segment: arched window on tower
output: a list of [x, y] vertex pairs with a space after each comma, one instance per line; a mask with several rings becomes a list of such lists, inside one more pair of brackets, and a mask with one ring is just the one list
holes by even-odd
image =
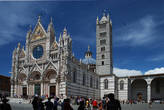
[[105, 79], [104, 82], [104, 89], [108, 89], [108, 79]]
[[120, 82], [120, 90], [124, 90], [124, 81], [122, 79]]
[[102, 55], [102, 59], [105, 59], [105, 55]]

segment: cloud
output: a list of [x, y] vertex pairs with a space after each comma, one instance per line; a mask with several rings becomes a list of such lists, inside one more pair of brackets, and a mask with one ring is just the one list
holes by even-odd
[[[143, 18], [131, 23], [132, 24], [127, 25], [121, 28], [116, 31], [115, 30], [116, 44], [117, 46], [121, 46], [125, 45], [132, 46], [139, 46], [146, 45], [152, 43], [157, 36], [155, 36], [156, 30], [155, 26], [156, 28], [156, 26], [161, 24], [157, 23], [156, 24], [155, 18], [152, 16], [148, 15], [144, 17]], [[163, 23], [162, 21], [161, 23]]]
[[[5, 2], [0, 4], [0, 14], [1, 12], [0, 22], [1, 26], [0, 27], [0, 46], [3, 45], [8, 44], [14, 41], [17, 41], [24, 40], [26, 36], [26, 32], [28, 31], [28, 26], [32, 24], [32, 27], [34, 27], [35, 23], [36, 23], [38, 14], [43, 15], [46, 15], [47, 13], [46, 9], [45, 9], [38, 3], [34, 4], [31, 3], [33, 2], [24, 3], [26, 2], [9, 2], [5, 3]], [[35, 5], [37, 4], [37, 8]], [[55, 8], [57, 7], [53, 7], [53, 9]], [[43, 17], [45, 16], [41, 16]]]
[[144, 73], [140, 72], [142, 71], [136, 70], [122, 69], [114, 67], [113, 72], [116, 76], [120, 77], [129, 76], [145, 75], [157, 74], [164, 73], [164, 67], [156, 68], [155, 68], [151, 70], [149, 70]]
[[145, 71], [145, 75], [149, 75], [147, 74], [151, 75], [149, 74], [155, 74], [164, 73], [164, 67], [160, 67], [162, 68], [157, 68], [150, 70], [149, 69], [146, 73]]
[[130, 76], [143, 75], [141, 71], [136, 70], [122, 69], [118, 68], [114, 68], [113, 71], [113, 72], [115, 75], [120, 77], [125, 76]]

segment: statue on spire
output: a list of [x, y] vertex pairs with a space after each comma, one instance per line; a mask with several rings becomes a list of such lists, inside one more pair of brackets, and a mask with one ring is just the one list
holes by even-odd
[[41, 20], [40, 14], [38, 17], [38, 22], [42, 21]]
[[88, 53], [90, 50], [90, 46], [88, 44]]

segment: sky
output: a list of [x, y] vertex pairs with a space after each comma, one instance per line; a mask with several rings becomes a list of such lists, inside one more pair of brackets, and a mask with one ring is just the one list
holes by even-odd
[[113, 52], [113, 57], [114, 73], [119, 76], [139, 75], [146, 74], [151, 74], [164, 73], [164, 18], [164, 0], [82, 0], [84, 1], [76, 0], [72, 0], [52, 1], [47, 2], [42, 0], [43, 1], [26, 1], [26, 2], [19, 0], [19, 2], [14, 2], [11, 0], [7, 2], [0, 2], [0, 68], [0, 74], [10, 76], [12, 60], [12, 53], [19, 41], [21, 45], [25, 45], [26, 35], [30, 25], [34, 28], [37, 22], [38, 16], [41, 15], [41, 22], [46, 31], [51, 17], [53, 18], [54, 27], [57, 40], [58, 40], [60, 33], [63, 32], [64, 27], [66, 27], [68, 32], [71, 36], [72, 40], [72, 46], [73, 52], [76, 58], [80, 59], [84, 59], [84, 54], [87, 50], [88, 45], [90, 45], [93, 56], [96, 60], [96, 21], [97, 15], [100, 20], [104, 12], [109, 13], [112, 20]]

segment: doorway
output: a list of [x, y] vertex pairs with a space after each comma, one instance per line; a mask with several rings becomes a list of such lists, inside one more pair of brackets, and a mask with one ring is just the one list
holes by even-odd
[[40, 84], [35, 84], [34, 94], [35, 93], [34, 95], [39, 95], [40, 97], [41, 87], [40, 89]]
[[56, 96], [56, 86], [50, 86], [50, 96], [52, 97]]
[[27, 87], [23, 87], [22, 90], [23, 88], [23, 95], [22, 93], [23, 97], [27, 96]]

